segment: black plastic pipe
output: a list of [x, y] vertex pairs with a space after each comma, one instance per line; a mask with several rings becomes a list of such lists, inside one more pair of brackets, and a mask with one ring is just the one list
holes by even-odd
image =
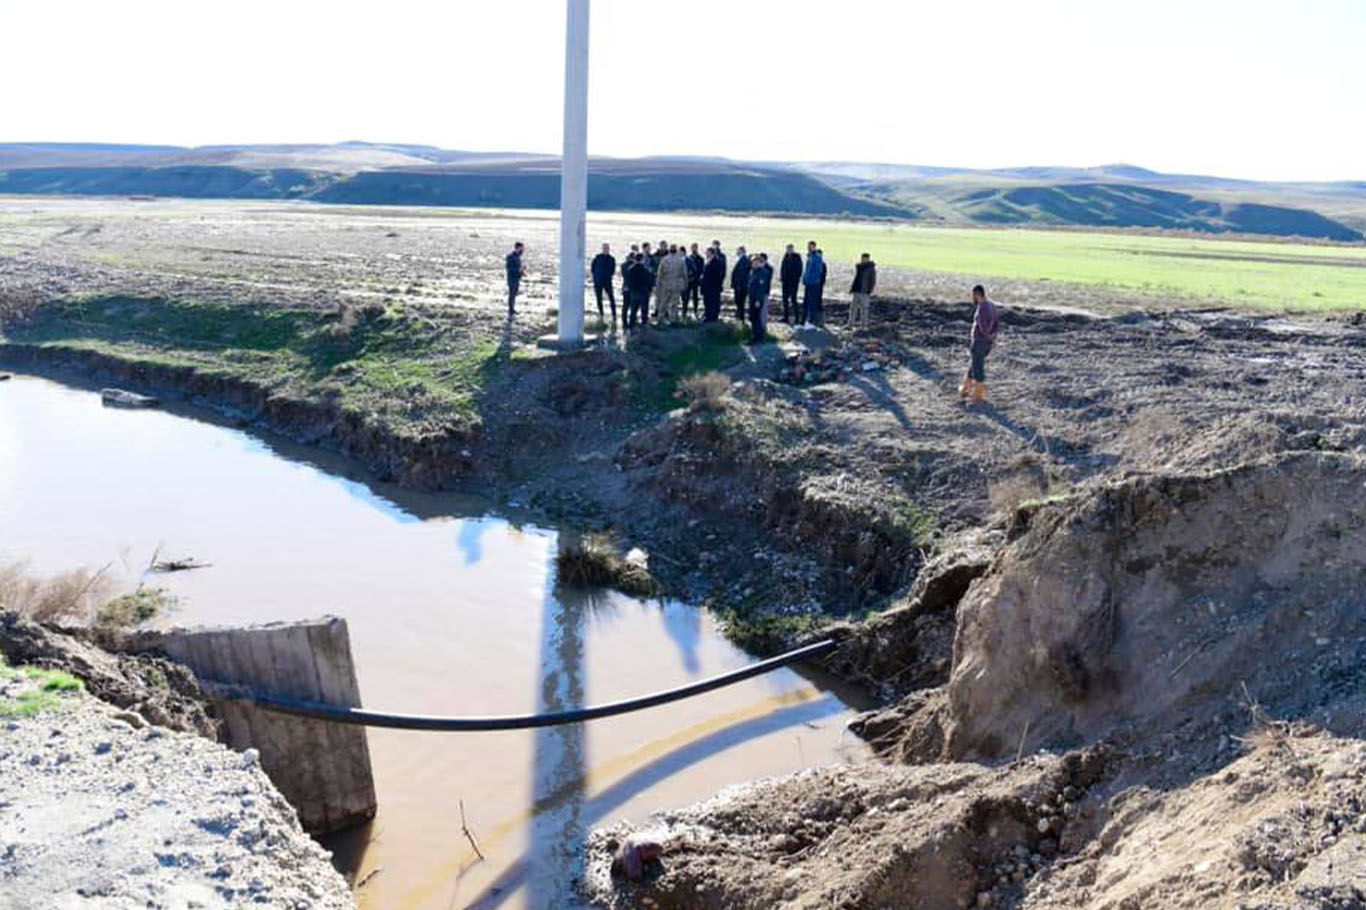
[[476, 717], [451, 717], [388, 713], [261, 694], [239, 686], [209, 684], [204, 687], [209, 696], [249, 703], [261, 709], [337, 723], [399, 729], [456, 732], [492, 731], [536, 728], [577, 723], [647, 709], [718, 689], [771, 671], [780, 667], [825, 653], [836, 646], [835, 640], [823, 640], [727, 673], [686, 685], [644, 696], [597, 706], [546, 714]]

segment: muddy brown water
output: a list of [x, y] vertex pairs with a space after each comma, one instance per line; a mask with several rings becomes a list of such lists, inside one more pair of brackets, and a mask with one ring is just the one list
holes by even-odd
[[[134, 587], [154, 552], [212, 563], [206, 569], [147, 577], [182, 599], [169, 624], [247, 623], [335, 614], [348, 618], [366, 706], [415, 713], [478, 715], [548, 711], [647, 693], [742, 666], [754, 659], [727, 643], [708, 613], [680, 603], [648, 602], [607, 591], [558, 591], [552, 578], [557, 531], [494, 516], [486, 505], [454, 497], [419, 495], [357, 480], [343, 461], [188, 415], [103, 408], [96, 393], [20, 375], [0, 386], [0, 560], [26, 559], [36, 573], [105, 566], [125, 590]], [[865, 748], [843, 728], [858, 697], [812, 675], [782, 670], [694, 699], [626, 716], [539, 731], [451, 734], [374, 730], [369, 733], [380, 808], [373, 825], [329, 842], [366, 908], [571, 906], [581, 844], [592, 827], [705, 798], [728, 785], [832, 762], [868, 760]], [[484, 858], [481, 862], [461, 830], [460, 802]]]

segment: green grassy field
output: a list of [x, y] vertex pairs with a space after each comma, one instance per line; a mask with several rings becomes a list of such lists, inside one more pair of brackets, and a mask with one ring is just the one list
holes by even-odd
[[920, 227], [905, 225], [809, 220], [712, 216], [643, 216], [590, 214], [590, 235], [623, 236], [717, 238], [727, 243], [744, 242], [752, 252], [762, 249], [775, 256], [787, 242], [818, 238], [831, 264], [852, 262], [860, 252], [869, 251], [880, 264], [983, 279], [999, 278], [1101, 286], [1129, 291], [1145, 297], [1201, 303], [1242, 305], [1260, 308], [1323, 309], [1366, 308], [1366, 247], [1120, 234], [1083, 231]]

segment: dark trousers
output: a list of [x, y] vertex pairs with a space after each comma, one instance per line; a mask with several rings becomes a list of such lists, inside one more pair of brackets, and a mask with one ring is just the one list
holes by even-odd
[[817, 285], [804, 285], [803, 310], [803, 322], [817, 326], [824, 325], [821, 286]]
[[649, 310], [651, 292], [633, 292], [631, 296], [630, 327], [643, 326], [647, 325], [650, 317]]
[[715, 322], [719, 320], [719, 316], [721, 309], [721, 288], [715, 288], [713, 289], [704, 289], [702, 293], [703, 299], [704, 317], [704, 321], [709, 322]]
[[508, 288], [508, 314], [510, 318], [515, 314], [515, 302], [519, 289], [519, 283], [509, 283]]
[[617, 320], [617, 310], [615, 297], [612, 285], [609, 283], [600, 284], [594, 283], [594, 289], [596, 298], [596, 302], [600, 320], [604, 318], [603, 297], [605, 291], [611, 306], [612, 324], [615, 325]]
[[694, 315], [698, 312], [699, 308], [700, 294], [700, 281], [691, 281], [684, 296], [683, 307], [685, 314], [690, 302]]
[[746, 318], [747, 287], [733, 288], [734, 299], [736, 310], [736, 320], [743, 322]]
[[802, 310], [798, 302], [797, 290], [799, 285], [796, 281], [782, 283], [782, 294], [783, 316], [784, 323], [789, 321], [789, 304], [791, 308], [791, 319], [799, 321], [802, 314]]
[[767, 312], [767, 295], [750, 298], [749, 309], [752, 332], [752, 342], [758, 343], [764, 340], [766, 336]]
[[627, 286], [623, 283], [620, 291], [622, 302], [622, 308], [621, 323], [623, 328], [628, 328], [628, 320], [632, 313], [631, 295]]
[[985, 360], [991, 348], [991, 342], [979, 340], [972, 343], [970, 347], [971, 362], [970, 371], [970, 379], [985, 384]]

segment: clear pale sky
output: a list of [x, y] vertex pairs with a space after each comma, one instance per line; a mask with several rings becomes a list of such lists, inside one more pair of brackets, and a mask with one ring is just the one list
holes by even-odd
[[[979, 167], [1125, 162], [1165, 170], [1265, 179], [1366, 179], [1366, 0], [1150, 0], [1144, 2], [781, 0], [592, 0], [590, 152], [603, 155], [691, 154], [753, 159], [870, 161]], [[5, 40], [0, 56], [0, 141], [90, 141], [187, 145], [368, 140], [482, 150], [559, 151], [565, 0], [328, 2], [239, 0], [229, 3], [47, 0], [7, 3], [0, 18]]]

